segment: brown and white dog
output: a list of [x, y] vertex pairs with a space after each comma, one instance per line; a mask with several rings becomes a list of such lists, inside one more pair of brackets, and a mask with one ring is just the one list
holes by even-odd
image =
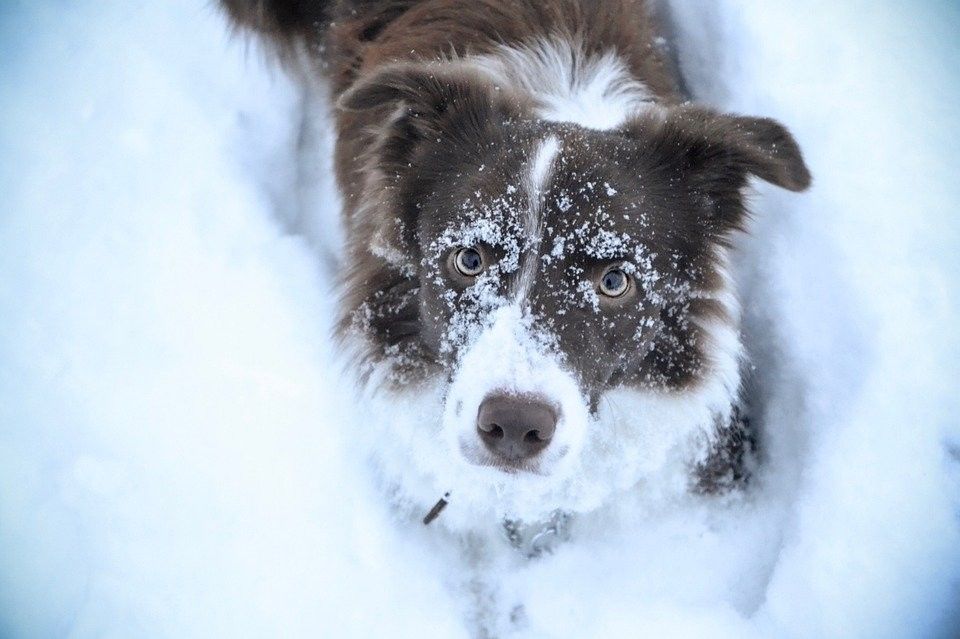
[[327, 82], [335, 99], [337, 176], [344, 201], [343, 220], [347, 242], [339, 336], [360, 355], [356, 367], [371, 392], [370, 446], [397, 501], [422, 514], [444, 493], [452, 493], [443, 525], [462, 530], [481, 520], [544, 520], [552, 512], [588, 512], [630, 491], [664, 495], [687, 491], [715, 492], [740, 479], [750, 438], [737, 412], [742, 360], [738, 306], [727, 266], [732, 237], [746, 221], [742, 192], [752, 176], [797, 192], [811, 181], [797, 144], [785, 128], [773, 120], [724, 114], [683, 102], [672, 69], [655, 43], [656, 31], [643, 0], [222, 0], [234, 20], [269, 37], [287, 60], [307, 61], [310, 82]]

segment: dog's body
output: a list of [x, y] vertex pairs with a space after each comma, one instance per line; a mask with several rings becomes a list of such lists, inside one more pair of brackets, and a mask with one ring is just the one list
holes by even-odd
[[446, 492], [451, 504], [434, 525], [463, 532], [484, 522], [555, 521], [556, 513], [587, 513], [631, 493], [716, 492], [744, 477], [743, 457], [750, 440], [737, 411], [741, 364], [739, 311], [727, 268], [729, 238], [741, 228], [746, 215], [741, 194], [751, 175], [797, 192], [811, 180], [791, 134], [772, 120], [724, 115], [684, 104], [642, 0], [286, 0], [223, 0], [234, 19], [272, 37], [286, 57], [302, 60], [329, 84], [336, 101], [336, 162], [347, 240], [340, 336], [359, 356], [358, 371], [371, 390], [370, 446], [397, 501], [422, 515]]

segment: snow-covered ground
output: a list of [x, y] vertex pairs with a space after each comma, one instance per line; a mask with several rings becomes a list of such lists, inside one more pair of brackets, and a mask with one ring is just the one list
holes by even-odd
[[[323, 152], [298, 150], [304, 98], [253, 44], [231, 39], [221, 18], [205, 0], [47, 2], [15, 0], [0, 7], [0, 637], [468, 636], [457, 570], [419, 534], [396, 525], [350, 443], [358, 425], [328, 337], [334, 304], [330, 283], [337, 236], [324, 231], [337, 209]], [[740, 272], [768, 462], [748, 498], [720, 505], [686, 502], [660, 512], [639, 512], [629, 532], [599, 530], [543, 559], [502, 574], [501, 587], [526, 605], [525, 637], [950, 637], [960, 635], [960, 222], [955, 208], [960, 200], [960, 7], [950, 0], [936, 2], [676, 0], [673, 4], [682, 64], [696, 96], [721, 108], [779, 117], [795, 131], [817, 180], [810, 194], [792, 195], [762, 189], [752, 236], [743, 240]]]

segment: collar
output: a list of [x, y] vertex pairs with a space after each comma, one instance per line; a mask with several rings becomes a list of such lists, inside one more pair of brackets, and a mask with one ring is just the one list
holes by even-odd
[[[503, 533], [510, 546], [520, 554], [529, 559], [537, 558], [546, 553], [551, 554], [560, 543], [568, 541], [571, 537], [570, 526], [572, 515], [565, 511], [557, 509], [545, 520], [529, 524], [517, 519], [504, 518], [501, 523]], [[446, 492], [423, 518], [422, 523], [428, 526], [439, 516], [449, 503], [450, 492]]]
[[502, 528], [506, 538], [511, 547], [523, 556], [529, 559], [538, 558], [544, 554], [552, 554], [558, 545], [569, 540], [571, 536], [571, 514], [561, 510], [554, 510], [546, 520], [529, 524], [519, 520], [504, 518], [502, 522]]

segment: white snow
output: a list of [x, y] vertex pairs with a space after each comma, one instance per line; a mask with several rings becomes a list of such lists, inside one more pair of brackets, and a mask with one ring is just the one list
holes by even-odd
[[[304, 99], [255, 45], [231, 39], [216, 12], [203, 0], [140, 3], [84, 0], [73, 3], [6, 3], [0, 11], [0, 637], [469, 636], [470, 598], [462, 567], [427, 530], [406, 528], [387, 507], [356, 452], [365, 430], [330, 343], [336, 204], [324, 156], [298, 147]], [[960, 135], [960, 9], [951, 3], [813, 2], [798, 12], [794, 1], [675, 3], [684, 67], [699, 98], [725, 109], [780, 118], [796, 133], [816, 178], [814, 190], [797, 196], [760, 186], [752, 235], [742, 241], [736, 267], [763, 413], [766, 460], [748, 497], [715, 503], [674, 497], [666, 508], [637, 506], [620, 522], [597, 521], [547, 558], [491, 567], [502, 601], [524, 603], [519, 637], [949, 637], [960, 628], [960, 340], [956, 141]], [[323, 137], [324, 122], [310, 121], [314, 136]]]

